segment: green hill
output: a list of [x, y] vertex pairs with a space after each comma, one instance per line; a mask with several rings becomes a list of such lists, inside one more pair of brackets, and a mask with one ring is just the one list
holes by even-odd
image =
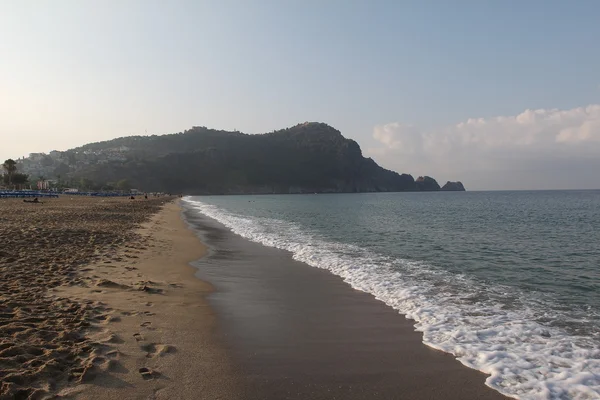
[[439, 190], [439, 185], [432, 178], [426, 177], [417, 181], [410, 175], [397, 173], [378, 166], [372, 159], [363, 157], [360, 147], [355, 141], [344, 138], [339, 131], [324, 123], [303, 123], [290, 128], [259, 135], [214, 130], [203, 127], [195, 127], [182, 133], [157, 136], [132, 136], [90, 144], [68, 151], [72, 154], [86, 154], [93, 158], [111, 151], [119, 151], [123, 159], [88, 164], [69, 174], [72, 179], [79, 180], [83, 178], [97, 183], [114, 182], [125, 179], [133, 186], [148, 191], [183, 192], [193, 194], [291, 193], [361, 192]]

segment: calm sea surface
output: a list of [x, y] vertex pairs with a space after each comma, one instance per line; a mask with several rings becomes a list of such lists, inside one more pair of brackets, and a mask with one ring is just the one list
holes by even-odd
[[600, 399], [600, 191], [538, 191], [534, 192], [450, 192], [422, 193], [187, 197], [187, 201], [199, 211], [221, 222], [235, 232], [251, 240], [290, 251], [296, 259], [339, 275], [355, 288], [368, 292], [417, 322], [417, 329], [423, 332], [425, 344], [456, 355], [464, 364], [490, 374], [486, 384], [506, 394], [525, 399]]

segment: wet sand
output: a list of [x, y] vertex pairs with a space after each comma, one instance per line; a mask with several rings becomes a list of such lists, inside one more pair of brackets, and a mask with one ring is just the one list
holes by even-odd
[[[485, 375], [462, 366], [451, 356], [425, 347], [409, 321], [368, 294], [355, 291], [334, 275], [292, 260], [289, 253], [255, 244], [230, 233], [215, 221], [187, 212], [188, 220], [209, 248], [209, 252], [183, 220], [179, 205], [162, 199], [141, 201], [73, 197], [28, 204], [17, 200], [0, 200], [0, 400], [21, 398], [130, 399], [499, 399], [504, 397], [484, 386]], [[197, 271], [188, 263], [197, 260]], [[197, 279], [195, 274], [215, 285]]]
[[422, 345], [422, 335], [414, 330], [413, 323], [369, 294], [354, 290], [337, 276], [293, 260], [289, 253], [250, 242], [232, 233], [212, 219], [187, 211], [185, 215], [205, 243], [212, 249], [210, 255], [196, 262], [199, 277], [212, 283], [216, 289], [209, 297], [210, 304], [214, 307], [233, 361], [239, 369], [246, 399], [483, 399], [506, 399], [502, 395], [484, 385], [485, 375], [462, 365], [452, 356]]

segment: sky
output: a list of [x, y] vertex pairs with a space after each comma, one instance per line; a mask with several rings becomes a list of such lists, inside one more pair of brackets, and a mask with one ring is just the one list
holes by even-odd
[[101, 0], [0, 0], [0, 159], [23, 157], [32, 152], [62, 151], [82, 144], [123, 136], [180, 132], [193, 126], [262, 133], [308, 121], [326, 122], [360, 144], [364, 155], [395, 171], [435, 177], [438, 181], [461, 180], [470, 190], [523, 189], [600, 189], [600, 1], [476, 0], [437, 1], [269, 0], [209, 1]]

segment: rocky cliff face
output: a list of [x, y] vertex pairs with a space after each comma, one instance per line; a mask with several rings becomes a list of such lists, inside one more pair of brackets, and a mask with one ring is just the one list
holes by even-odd
[[422, 191], [439, 191], [440, 187], [436, 180], [434, 178], [427, 176], [419, 176], [415, 181], [415, 185], [417, 190]]
[[462, 183], [459, 181], [454, 182], [448, 181], [447, 182], [441, 189], [443, 191], [464, 191], [466, 190]]

